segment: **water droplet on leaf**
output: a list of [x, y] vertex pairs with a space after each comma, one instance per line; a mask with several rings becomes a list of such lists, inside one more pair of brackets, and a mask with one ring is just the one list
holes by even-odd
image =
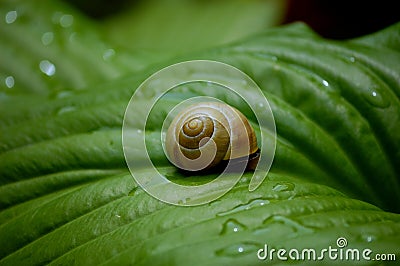
[[222, 230], [220, 234], [223, 235], [231, 233], [243, 232], [242, 231], [246, 230], [246, 226], [234, 219], [228, 219], [223, 225], [223, 226]]
[[389, 106], [390, 105], [390, 101], [389, 100], [386, 96], [383, 91], [382, 91], [377, 88], [375, 88], [364, 94], [364, 98], [365, 98], [367, 102], [375, 107], [381, 108], [385, 108]]
[[216, 251], [216, 255], [221, 256], [230, 256], [228, 257], [243, 255], [241, 254], [246, 254], [254, 252], [259, 249], [262, 245], [258, 243], [246, 242], [244, 243], [234, 244]]
[[67, 106], [63, 107], [60, 109], [59, 110], [57, 113], [59, 115], [69, 112], [76, 110], [76, 107], [72, 106]]
[[15, 22], [18, 16], [17, 11], [13, 10], [14, 11], [9, 11], [5, 16], [5, 21], [7, 24], [11, 24]]
[[47, 60], [42, 60], [39, 65], [40, 70], [45, 74], [48, 76], [53, 76], [55, 73], [56, 72], [56, 68], [54, 64]]
[[219, 213], [218, 216], [223, 216], [235, 213], [246, 210], [253, 209], [251, 208], [262, 206], [270, 203], [270, 201], [265, 199], [255, 199], [246, 204], [240, 205], [228, 211]]
[[306, 227], [298, 222], [291, 219], [287, 217], [279, 215], [275, 215], [268, 218], [263, 221], [264, 228], [266, 224], [267, 225], [270, 225], [275, 223], [282, 224], [291, 228], [292, 228], [293, 232], [298, 233], [311, 233], [315, 231], [311, 229], [307, 227]]
[[47, 45], [51, 44], [54, 38], [54, 36], [53, 32], [47, 32], [42, 35], [41, 40], [43, 44], [43, 45], [47, 46]]
[[58, 92], [55, 96], [55, 98], [60, 98], [58, 99], [65, 98], [72, 96], [74, 93], [74, 92], [69, 90], [66, 90]]
[[277, 192], [286, 191], [293, 191], [295, 186], [293, 183], [285, 182], [282, 182], [275, 184], [272, 189], [272, 190]]
[[5, 79], [5, 85], [9, 88], [13, 88], [15, 83], [14, 78], [13, 76], [7, 76]]
[[61, 16], [59, 22], [60, 25], [65, 28], [72, 26], [74, 18], [72, 15], [68, 14], [65, 14]]
[[115, 54], [115, 50], [113, 49], [107, 49], [103, 54], [103, 59], [104, 61], [108, 61], [112, 59], [113, 58]]

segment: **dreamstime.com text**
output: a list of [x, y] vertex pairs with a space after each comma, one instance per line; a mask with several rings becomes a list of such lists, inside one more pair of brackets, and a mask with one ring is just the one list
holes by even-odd
[[343, 237], [339, 237], [336, 242], [336, 247], [328, 246], [330, 247], [317, 250], [312, 248], [298, 249], [293, 248], [289, 250], [283, 248], [279, 249], [269, 248], [267, 244], [262, 248], [257, 251], [257, 255], [258, 259], [271, 261], [276, 260], [287, 261], [285, 260], [320, 261], [324, 260], [341, 261], [358, 261], [362, 260], [369, 261], [396, 261], [396, 253], [376, 253], [374, 254], [372, 250], [367, 248], [362, 250], [354, 248], [347, 248], [347, 239]]

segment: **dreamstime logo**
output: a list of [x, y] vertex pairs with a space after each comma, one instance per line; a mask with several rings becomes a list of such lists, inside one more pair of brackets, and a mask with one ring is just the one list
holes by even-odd
[[397, 256], [393, 253], [379, 253], [373, 254], [372, 250], [367, 248], [362, 250], [355, 248], [347, 248], [348, 243], [345, 237], [339, 237], [336, 241], [336, 247], [329, 246], [329, 247], [318, 250], [310, 248], [299, 249], [293, 248], [289, 250], [283, 248], [277, 249], [273, 248], [269, 248], [267, 244], [262, 248], [257, 251], [257, 256], [259, 260], [269, 260], [271, 261], [276, 260], [285, 261], [289, 260], [300, 261], [321, 261], [325, 260], [340, 261], [358, 261], [362, 260], [369, 261], [395, 261]]
[[348, 242], [347, 244], [347, 239], [343, 237], [339, 237], [336, 242], [336, 244], [339, 248], [343, 248], [347, 246]]
[[[220, 62], [204, 60], [197, 60], [179, 63], [165, 68], [152, 75], [139, 86], [131, 98], [124, 116], [122, 135], [123, 148], [126, 161], [132, 176], [138, 184], [150, 195], [160, 200], [174, 205], [191, 206], [204, 204], [212, 201], [222, 196], [235, 186], [245, 172], [245, 166], [238, 171], [224, 171], [217, 177], [206, 184], [187, 186], [173, 182], [166, 178], [154, 164], [151, 157], [152, 150], [158, 150], [162, 147], [165, 156], [175, 165], [180, 164], [171, 160], [165, 143], [168, 127], [181, 112], [185, 108], [200, 105], [200, 113], [206, 112], [204, 102], [215, 103], [214, 111], [221, 111], [225, 99], [248, 106], [255, 118], [259, 127], [259, 141], [260, 155], [249, 184], [249, 191], [255, 190], [264, 180], [271, 166], [275, 152], [276, 140], [276, 130], [273, 115], [269, 104], [261, 90], [252, 79], [235, 67]], [[205, 123], [205, 121], [197, 119], [192, 121], [192, 125]], [[231, 125], [223, 120], [218, 121], [228, 129]], [[245, 125], [234, 124], [234, 128]], [[152, 145], [153, 149], [148, 149], [146, 145]], [[206, 156], [202, 156], [207, 160], [214, 160]], [[231, 163], [228, 159], [227, 170]], [[247, 148], [248, 144], [238, 148]], [[158, 136], [154, 137], [155, 132], [159, 132]], [[159, 128], [154, 128], [155, 123]], [[210, 147], [215, 149], [215, 144]], [[238, 113], [232, 115], [238, 117]], [[230, 151], [234, 153], [232, 146]], [[200, 141], [200, 146], [204, 145]]]

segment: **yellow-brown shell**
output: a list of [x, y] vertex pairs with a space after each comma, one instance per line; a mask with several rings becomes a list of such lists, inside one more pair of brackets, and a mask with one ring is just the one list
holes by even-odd
[[185, 170], [194, 171], [208, 169], [217, 165], [222, 161], [230, 160], [247, 156], [254, 153], [258, 150], [256, 136], [254, 130], [249, 123], [246, 117], [238, 110], [228, 105], [221, 102], [202, 102], [190, 106], [180, 112], [174, 119], [168, 129], [165, 140], [165, 147], [168, 159], [175, 165], [180, 168]]

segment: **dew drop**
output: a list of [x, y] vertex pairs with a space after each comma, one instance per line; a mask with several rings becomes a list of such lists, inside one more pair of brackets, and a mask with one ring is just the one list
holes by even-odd
[[17, 18], [17, 15], [18, 17], [17, 11], [13, 10], [14, 11], [9, 11], [5, 16], [5, 21], [7, 24], [11, 24], [15, 22]]
[[65, 14], [61, 16], [59, 20], [59, 24], [64, 28], [68, 28], [68, 27], [72, 26], [74, 19], [75, 18], [71, 15], [69, 14]]
[[260, 248], [261, 244], [249, 242], [245, 242], [245, 243], [234, 244], [218, 250], [216, 251], [216, 255], [219, 256], [226, 256], [230, 257], [237, 256], [254, 252]]
[[73, 95], [73, 92], [68, 90], [64, 90], [66, 91], [61, 91], [57, 93], [55, 97], [58, 98], [65, 98], [69, 97]]
[[76, 107], [72, 106], [65, 106], [58, 110], [57, 114], [59, 115], [70, 112], [76, 110]]
[[236, 220], [234, 219], [228, 219], [223, 225], [223, 227], [220, 234], [222, 235], [226, 235], [227, 234], [241, 232], [245, 230], [246, 230], [247, 227]]
[[390, 104], [390, 102], [385, 95], [376, 88], [375, 88], [364, 94], [364, 97], [368, 103], [375, 107], [381, 108], [385, 108], [389, 106]]
[[349, 61], [353, 63], [356, 61], [355, 57], [351, 56], [350, 58], [349, 56]]
[[276, 223], [285, 225], [293, 229], [293, 232], [298, 233], [311, 233], [315, 231], [287, 217], [279, 215], [275, 215], [268, 218], [263, 221], [263, 226], [268, 225]]
[[139, 129], [137, 131], [138, 134], [142, 134], [143, 131]]
[[293, 183], [285, 182], [282, 182], [275, 184], [272, 189], [272, 190], [277, 192], [288, 191], [293, 191], [295, 186]]
[[53, 32], [47, 32], [42, 35], [41, 40], [43, 44], [44, 45], [46, 46], [52, 43], [54, 38], [54, 36]]
[[120, 218], [122, 217], [118, 214], [116, 214], [115, 217]]
[[115, 50], [113, 49], [107, 49], [103, 54], [103, 59], [104, 61], [108, 61], [112, 59], [112, 56], [113, 58], [115, 54]]
[[263, 206], [270, 203], [270, 201], [265, 199], [255, 199], [246, 204], [240, 205], [228, 211], [217, 214], [219, 216], [223, 216], [228, 215], [242, 211], [251, 209], [255, 207]]
[[324, 80], [323, 79], [322, 84], [327, 87], [329, 86], [329, 85], [328, 81]]
[[45, 74], [48, 76], [53, 76], [55, 73], [56, 72], [56, 68], [54, 64], [47, 60], [42, 60], [39, 65], [40, 70]]
[[7, 76], [5, 79], [5, 85], [9, 88], [13, 88], [15, 84], [15, 81], [13, 76]]

